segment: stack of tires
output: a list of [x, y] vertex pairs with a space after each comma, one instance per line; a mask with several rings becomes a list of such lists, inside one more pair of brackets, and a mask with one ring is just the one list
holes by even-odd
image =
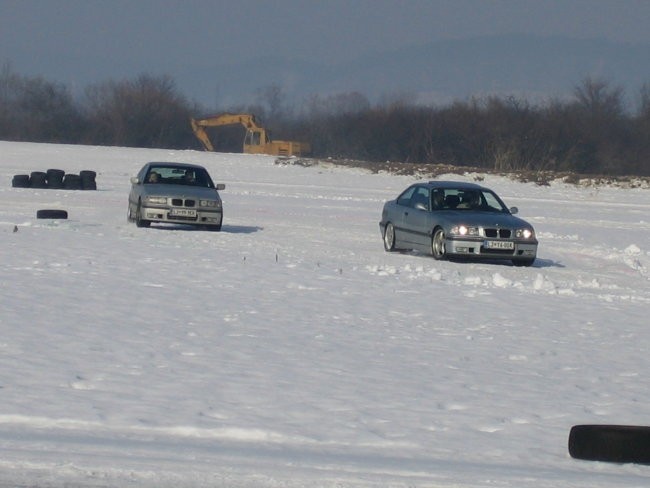
[[71, 174], [59, 169], [48, 169], [47, 172], [35, 171], [29, 175], [23, 174], [14, 176], [12, 180], [12, 187], [17, 188], [38, 188], [61, 189], [84, 190], [97, 190], [96, 177], [96, 171], [84, 170], [77, 174]]
[[64, 188], [63, 180], [65, 173], [63, 170], [53, 169], [49, 169], [46, 173], [48, 185], [48, 188], [57, 189]]
[[89, 170], [84, 170], [79, 173], [81, 188], [83, 190], [97, 190], [96, 179], [96, 172]]

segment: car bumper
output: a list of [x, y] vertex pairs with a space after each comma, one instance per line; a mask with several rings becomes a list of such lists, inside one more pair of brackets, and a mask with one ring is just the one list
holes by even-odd
[[511, 241], [499, 241], [505, 243], [513, 243], [504, 245], [512, 246], [512, 249], [496, 249], [488, 247], [489, 239], [476, 239], [448, 238], [446, 241], [446, 252], [448, 255], [483, 258], [498, 259], [514, 259], [518, 258], [525, 259], [534, 259], [537, 253], [538, 243], [535, 241], [531, 242]]
[[153, 207], [143, 207], [141, 210], [142, 214], [142, 218], [150, 222], [183, 224], [198, 225], [213, 225], [217, 226], [221, 225], [223, 217], [223, 213], [222, 209], [216, 210], [194, 209], [182, 209], [184, 214], [172, 214], [180, 209]]

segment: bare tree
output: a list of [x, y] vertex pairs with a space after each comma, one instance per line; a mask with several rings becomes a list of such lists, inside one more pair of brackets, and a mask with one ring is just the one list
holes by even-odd
[[65, 86], [47, 81], [40, 77], [23, 77], [12, 72], [10, 65], [4, 65], [0, 73], [0, 137], [12, 140], [25, 140], [39, 142], [73, 142], [77, 136], [81, 125], [79, 112], [69, 92]]
[[90, 126], [88, 137], [92, 140], [102, 144], [119, 145], [137, 147], [178, 147], [188, 146], [193, 139], [189, 125], [191, 109], [185, 99], [177, 93], [174, 83], [168, 76], [156, 77], [148, 75], [142, 75], [135, 79], [118, 82], [111, 81], [88, 87], [86, 92], [87, 114]]
[[583, 81], [582, 85], [575, 87], [574, 94], [578, 103], [585, 111], [593, 117], [617, 117], [623, 114], [623, 92], [622, 88], [618, 87], [611, 88], [605, 80], [596, 80], [588, 78]]

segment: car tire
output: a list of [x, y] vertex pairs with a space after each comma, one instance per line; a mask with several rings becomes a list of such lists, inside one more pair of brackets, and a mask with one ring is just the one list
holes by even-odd
[[74, 190], [81, 190], [81, 180], [78, 174], [66, 174], [63, 179], [63, 184], [65, 189]]
[[383, 242], [385, 251], [392, 252], [396, 251], [395, 244], [395, 229], [392, 223], [388, 222], [384, 229]]
[[584, 460], [620, 463], [627, 463], [650, 464], [650, 427], [646, 426], [620, 425], [577, 425], [572, 427], [569, 436], [568, 446], [571, 457]]
[[29, 188], [30, 186], [30, 175], [24, 174], [17, 174], [19, 175], [14, 175], [12, 181], [12, 187], [19, 188]]
[[96, 172], [91, 170], [82, 170], [79, 174], [81, 186], [81, 190], [97, 190], [96, 177]]
[[47, 188], [47, 176], [45, 172], [39, 171], [35, 171], [30, 173], [30, 188]]
[[447, 259], [446, 249], [445, 242], [445, 234], [442, 228], [435, 229], [432, 237], [431, 248], [432, 254], [435, 260], [443, 260]]
[[136, 226], [142, 228], [146, 228], [150, 226], [151, 222], [143, 219], [142, 216], [141, 205], [142, 204], [138, 203], [135, 220]]
[[47, 182], [48, 188], [53, 189], [64, 189], [63, 179], [65, 175], [65, 171], [58, 169], [48, 169], [46, 173], [47, 177]]
[[67, 211], [63, 210], [53, 209], [42, 209], [38, 210], [36, 215], [37, 219], [67, 219], [68, 215]]
[[528, 267], [532, 266], [535, 261], [534, 257], [533, 259], [518, 259], [512, 260], [513, 265], [519, 267]]

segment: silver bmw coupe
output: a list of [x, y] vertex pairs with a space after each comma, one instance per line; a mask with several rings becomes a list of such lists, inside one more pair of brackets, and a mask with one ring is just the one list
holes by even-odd
[[149, 162], [144, 165], [137, 175], [131, 178], [131, 189], [128, 200], [128, 221], [135, 222], [138, 227], [149, 227], [151, 223], [184, 224], [199, 226], [206, 229], [218, 231], [222, 229], [223, 215], [222, 201], [218, 191], [226, 189], [224, 184], [215, 185], [204, 167], [198, 165], [172, 162]]
[[518, 211], [517, 207], [508, 208], [492, 190], [476, 184], [450, 181], [431, 181], [411, 185], [395, 199], [385, 203], [379, 223], [385, 250], [389, 252], [400, 250], [416, 250], [430, 254], [437, 260], [452, 258], [508, 260], [517, 266], [531, 266], [536, 259], [538, 244], [533, 226], [515, 215]]

